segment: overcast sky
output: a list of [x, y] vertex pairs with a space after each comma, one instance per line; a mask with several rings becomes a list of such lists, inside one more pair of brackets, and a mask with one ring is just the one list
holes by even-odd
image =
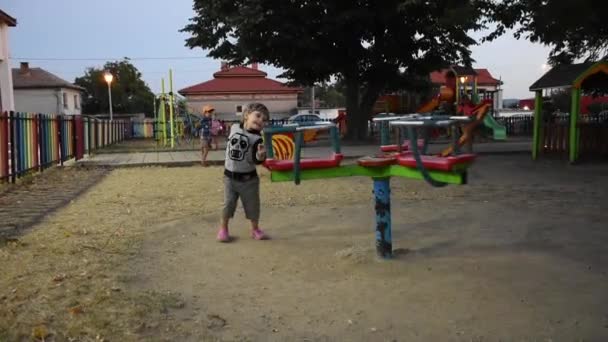
[[[16, 68], [21, 61], [28, 61], [32, 67], [41, 67], [69, 81], [83, 74], [85, 68], [91, 66], [101, 66], [107, 58], [118, 59], [127, 56], [133, 58], [183, 57], [190, 59], [137, 59], [132, 61], [142, 73], [145, 80], [155, 93], [160, 91], [160, 78], [167, 77], [169, 68], [173, 68], [175, 90], [211, 79], [212, 73], [218, 70], [220, 62], [206, 57], [202, 49], [191, 50], [183, 45], [187, 34], [178, 32], [192, 15], [192, 0], [157, 1], [139, 0], [2, 0], [1, 5], [3, 10], [17, 19], [18, 25], [9, 31], [9, 41], [13, 63]], [[473, 58], [477, 61], [475, 67], [488, 68], [494, 77], [503, 79], [504, 84], [504, 98], [523, 98], [533, 96], [528, 90], [529, 85], [542, 75], [549, 48], [522, 40], [518, 41], [508, 34], [494, 42], [473, 47]], [[261, 66], [272, 78], [281, 71], [267, 66]], [[35, 60], [48, 58], [67, 59], [99, 58], [103, 60]]]

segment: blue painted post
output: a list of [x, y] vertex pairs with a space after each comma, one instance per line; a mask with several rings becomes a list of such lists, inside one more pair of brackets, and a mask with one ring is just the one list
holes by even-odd
[[304, 138], [303, 137], [303, 131], [299, 131], [295, 133], [295, 147], [293, 171], [294, 175], [294, 181], [296, 185], [300, 185], [300, 169], [301, 151], [303, 143]]
[[340, 142], [339, 136], [338, 127], [331, 127], [330, 129], [330, 133], [333, 151], [335, 153], [341, 153]]
[[391, 222], [390, 195], [390, 178], [373, 178], [374, 188], [373, 192], [374, 194], [376, 219], [376, 249], [378, 256], [387, 259], [392, 258], [392, 245]]
[[390, 138], [389, 125], [388, 121], [380, 121], [380, 135], [381, 145], [389, 145], [390, 141]]
[[263, 137], [264, 135], [264, 145], [268, 159], [274, 159], [274, 153], [272, 143], [272, 134], [270, 133], [264, 132]]

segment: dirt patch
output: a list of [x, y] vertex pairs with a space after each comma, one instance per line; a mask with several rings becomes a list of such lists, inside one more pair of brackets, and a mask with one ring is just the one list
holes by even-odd
[[24, 233], [24, 230], [35, 224], [47, 214], [61, 207], [81, 194], [101, 179], [107, 174], [107, 170], [98, 168], [93, 169], [80, 167], [56, 167], [41, 173], [27, 176], [20, 179], [18, 184], [5, 184], [4, 189], [0, 188], [0, 243]]
[[46, 335], [45, 340], [170, 341], [230, 340], [245, 341], [368, 341], [396, 341], [603, 340], [608, 334], [608, 248], [608, 233], [605, 229], [608, 171], [605, 166], [570, 168], [558, 162], [530, 163], [526, 158], [512, 157], [483, 158], [470, 173], [470, 186], [433, 189], [423, 183], [394, 178], [392, 185], [395, 261], [378, 261], [374, 255], [371, 180], [362, 178], [310, 181], [297, 187], [292, 184], [273, 184], [262, 178], [263, 209], [262, 224], [274, 240], [258, 242], [247, 237], [247, 225], [240, 210], [231, 230], [238, 239], [233, 244], [217, 244], [214, 239], [222, 197], [221, 168], [147, 168], [115, 170], [78, 199], [38, 224], [30, 233], [0, 248], [0, 340], [29, 340]]

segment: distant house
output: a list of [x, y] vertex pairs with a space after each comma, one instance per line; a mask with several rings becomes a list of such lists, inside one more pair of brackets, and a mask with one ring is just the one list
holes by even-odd
[[222, 62], [221, 70], [213, 74], [214, 79], [179, 90], [178, 93], [185, 97], [189, 111], [200, 114], [204, 105], [212, 105], [220, 119], [234, 120], [241, 114], [244, 106], [251, 102], [261, 102], [267, 106], [273, 117], [279, 117], [286, 116], [297, 107], [297, 94], [303, 92], [301, 88], [287, 86], [280, 82], [267, 78], [267, 74], [259, 69], [256, 62], [250, 67], [240, 66], [232, 67]]
[[9, 56], [10, 56], [9, 50], [8, 33], [9, 27], [15, 27], [17, 23], [16, 19], [12, 17], [0, 9], [0, 111], [14, 110], [14, 103], [13, 88]]
[[45, 113], [50, 114], [77, 115], [81, 115], [81, 93], [84, 89], [60, 78], [53, 74], [40, 68], [30, 68], [28, 62], [22, 62], [20, 67], [12, 70], [13, 85], [15, 102], [15, 110], [19, 112]]

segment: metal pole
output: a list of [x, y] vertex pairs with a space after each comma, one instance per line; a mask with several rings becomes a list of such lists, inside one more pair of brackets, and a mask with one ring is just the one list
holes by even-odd
[[170, 69], [169, 72], [169, 102], [170, 122], [171, 144], [171, 148], [174, 148], [175, 139], [174, 124], [174, 110], [173, 105], [174, 101], [173, 88], [173, 84], [172, 69]]
[[378, 256], [387, 259], [392, 258], [392, 243], [391, 220], [390, 195], [390, 178], [373, 178], [374, 189], [373, 191], [375, 203], [376, 221], [376, 227], [375, 231], [376, 239], [376, 249]]
[[108, 82], [108, 89], [109, 101], [109, 105], [110, 121], [114, 120], [113, 119], [112, 99], [111, 92], [111, 82]]
[[313, 83], [311, 90], [311, 114], [315, 115], [315, 87]]
[[387, 121], [381, 121], [380, 124], [380, 135], [381, 145], [388, 145], [390, 141], [390, 129], [389, 122]]
[[157, 142], [157, 144], [159, 140], [158, 131], [158, 114], [156, 108], [156, 95], [154, 95], [153, 104], [154, 121], [153, 122], [153, 134], [154, 138]]
[[162, 78], [161, 81], [161, 95], [160, 108], [159, 117], [161, 118], [162, 128], [163, 146], [167, 146], [167, 134], [166, 127], [165, 106], [165, 93], [164, 78]]

